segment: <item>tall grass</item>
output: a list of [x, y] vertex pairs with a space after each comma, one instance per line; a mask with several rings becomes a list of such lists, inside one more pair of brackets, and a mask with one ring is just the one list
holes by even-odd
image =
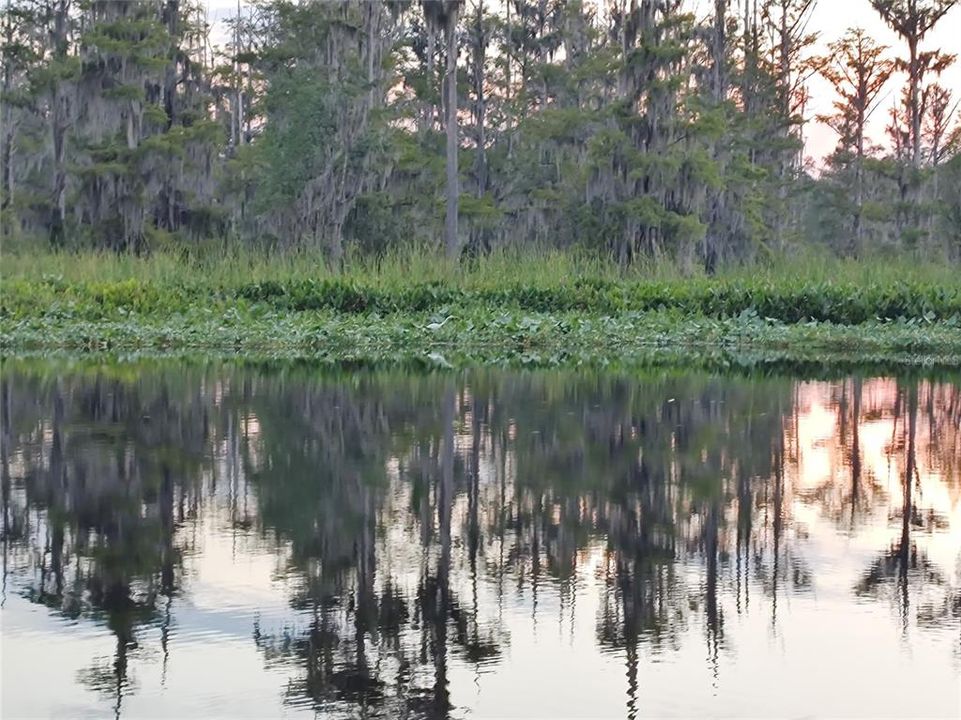
[[669, 265], [636, 267], [624, 273], [614, 264], [596, 256], [553, 251], [534, 254], [507, 250], [459, 263], [448, 261], [441, 253], [406, 249], [392, 251], [375, 258], [359, 256], [347, 258], [341, 270], [333, 272], [323, 255], [305, 252], [271, 253], [236, 251], [221, 255], [185, 259], [172, 254], [156, 253], [144, 258], [100, 252], [68, 253], [45, 252], [30, 254], [5, 254], [0, 277], [7, 279], [19, 278], [33, 280], [54, 275], [69, 283], [110, 282], [132, 279], [163, 284], [192, 283], [226, 286], [262, 281], [319, 280], [336, 277], [397, 285], [412, 282], [463, 282], [487, 285], [494, 283], [527, 281], [533, 284], [560, 283], [576, 277], [597, 277], [613, 279], [626, 276], [663, 277], [677, 275], [676, 269]]
[[[305, 252], [270, 254], [240, 249], [221, 254], [211, 254], [190, 258], [162, 252], [143, 257], [101, 252], [7, 252], [0, 259], [0, 282], [15, 280], [38, 281], [52, 276], [69, 284], [104, 283], [134, 280], [160, 285], [194, 285], [227, 288], [270, 280], [278, 282], [340, 278], [348, 281], [399, 287], [413, 283], [450, 283], [460, 287], [478, 288], [524, 284], [539, 287], [552, 287], [587, 278], [610, 281], [675, 281], [705, 278], [699, 270], [684, 272], [671, 261], [643, 261], [622, 269], [603, 255], [564, 251], [523, 251], [508, 249], [458, 263], [449, 262], [437, 251], [416, 248], [393, 250], [379, 257], [348, 257], [341, 272], [333, 272], [321, 254]], [[961, 287], [961, 268], [934, 262], [883, 259], [849, 260], [812, 252], [801, 255], [775, 257], [757, 265], [725, 267], [712, 280], [795, 284], [801, 282], [878, 285], [904, 283], [952, 288]]]
[[397, 251], [375, 259], [350, 258], [341, 272], [333, 273], [320, 256], [304, 254], [267, 255], [243, 252], [187, 260], [161, 252], [145, 258], [107, 254], [14, 254], [4, 257], [0, 295], [0, 318], [23, 319], [41, 316], [91, 320], [124, 314], [161, 315], [199, 309], [255, 307], [284, 312], [319, 310], [384, 313], [438, 311], [454, 306], [486, 309], [511, 308], [547, 313], [573, 311], [607, 315], [665, 309], [685, 314], [723, 318], [747, 313], [788, 323], [815, 320], [852, 325], [878, 319], [948, 320], [961, 324], [961, 279], [955, 268], [904, 262], [846, 261], [815, 256], [776, 260], [763, 265], [728, 269], [714, 277], [683, 273], [672, 264], [637, 264], [625, 270], [602, 258], [567, 252], [528, 253], [505, 251], [455, 264], [429, 252]]

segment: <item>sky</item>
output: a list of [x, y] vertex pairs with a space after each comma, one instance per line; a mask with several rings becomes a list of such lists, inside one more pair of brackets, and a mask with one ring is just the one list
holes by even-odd
[[[907, 52], [898, 37], [883, 22], [871, 6], [869, 0], [818, 0], [809, 25], [810, 31], [820, 33], [815, 54], [826, 53], [827, 45], [842, 36], [847, 28], [862, 27], [879, 43], [888, 46], [891, 57]], [[923, 44], [922, 49], [940, 48], [961, 55], [961, 4], [945, 16]], [[818, 161], [834, 149], [837, 138], [833, 131], [822, 124], [812, 120], [804, 129], [807, 140], [806, 154]], [[887, 123], [888, 111], [895, 101], [904, 76], [898, 74], [888, 85], [883, 93], [880, 105], [872, 117], [869, 133], [873, 141], [884, 143], [884, 128]], [[830, 85], [819, 76], [810, 81], [811, 100], [809, 108], [809, 117], [831, 112], [834, 95]], [[236, 12], [237, 0], [206, 0], [213, 23]], [[941, 84], [953, 90], [956, 97], [961, 97], [961, 59], [941, 77]], [[708, 0], [689, 0], [689, 4], [698, 12], [707, 12]]]

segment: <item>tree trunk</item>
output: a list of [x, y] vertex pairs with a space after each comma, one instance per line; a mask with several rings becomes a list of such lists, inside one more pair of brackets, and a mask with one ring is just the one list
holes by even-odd
[[483, 1], [479, 0], [477, 5], [476, 22], [476, 40], [474, 64], [474, 77], [476, 104], [475, 119], [475, 134], [476, 154], [477, 196], [482, 198], [486, 190], [487, 180], [486, 137], [486, 101], [484, 85], [485, 75], [484, 69], [486, 58], [487, 39], [484, 35], [483, 18]]
[[[235, 84], [237, 116], [237, 144], [242, 146], [245, 142], [244, 131], [244, 119], [245, 115], [243, 95], [243, 82], [240, 76], [240, 61], [235, 62]], [[237, 7], [237, 23], [235, 43], [235, 52], [238, 56], [241, 49], [240, 45], [241, 25], [241, 9], [240, 0], [238, 0]]]
[[[427, 87], [431, 87], [434, 80], [435, 56], [436, 51], [435, 44], [435, 30], [433, 24], [428, 21], [427, 28]], [[425, 108], [423, 123], [425, 132], [432, 128], [434, 117], [434, 104], [429, 98]]]
[[[2, 119], [0, 123], [2, 130], [2, 150], [0, 150], [0, 165], [3, 173], [2, 184], [2, 199], [0, 199], [0, 209], [6, 209], [11, 205], [14, 191], [14, 177], [11, 164], [13, 155], [12, 151], [15, 137], [15, 128], [12, 110], [8, 103], [4, 103], [2, 109]], [[3, 96], [8, 96], [12, 89], [12, 63], [4, 63], [3, 70]], [[7, 44], [11, 45], [13, 41], [12, 23], [8, 14], [6, 18], [4, 37]]]
[[[727, 97], [726, 58], [726, 24], [728, 8], [728, 0], [715, 0], [715, 14], [712, 38], [712, 99], [716, 107], [720, 108]], [[710, 192], [710, 212], [709, 225], [704, 235], [703, 258], [704, 269], [707, 274], [715, 273], [724, 228], [725, 202], [725, 191], [722, 187]], [[724, 158], [723, 141], [714, 140], [711, 151], [716, 164], [723, 165]]]
[[[66, 110], [68, 101], [59, 84], [63, 81], [58, 79], [55, 83], [52, 96], [53, 111], [51, 121], [54, 167], [53, 187], [54, 217], [51, 226], [50, 240], [53, 245], [59, 246], [64, 244], [66, 209], [66, 181], [67, 177], [66, 152], [67, 130], [70, 125]], [[56, 8], [53, 26], [53, 48], [55, 58], [60, 62], [64, 62], [68, 52], [67, 24], [68, 20], [69, 4], [68, 0], [61, 0]]]
[[507, 109], [506, 117], [507, 151], [507, 158], [513, 158], [513, 138], [512, 123], [514, 112], [511, 106], [512, 94], [512, 90], [511, 85], [512, 81], [511, 70], [513, 46], [512, 36], [511, 13], [511, 0], [505, 1], [506, 17], [506, 27], [505, 31], [506, 35], [505, 69], [505, 93]]
[[447, 42], [447, 66], [445, 84], [447, 97], [446, 110], [447, 115], [446, 122], [447, 143], [446, 148], [446, 179], [447, 189], [445, 235], [446, 254], [449, 259], [456, 259], [459, 252], [458, 225], [458, 206], [459, 194], [458, 171], [458, 136], [456, 72], [457, 60], [456, 33], [457, 7], [453, 5], [449, 8], [446, 28]]
[[911, 118], [912, 152], [912, 164], [915, 170], [919, 170], [921, 165], [921, 119], [919, 89], [919, 81], [918, 40], [917, 36], [910, 36], [908, 40], [910, 57], [909, 62], [909, 98]]
[[12, 149], [15, 135], [13, 127], [12, 114], [5, 108], [3, 112], [3, 124], [2, 151], [0, 151], [0, 163], [3, 169], [3, 178], [2, 182], [3, 196], [0, 202], [0, 209], [6, 209], [11, 205], [14, 191], [14, 177], [11, 164], [12, 156]]

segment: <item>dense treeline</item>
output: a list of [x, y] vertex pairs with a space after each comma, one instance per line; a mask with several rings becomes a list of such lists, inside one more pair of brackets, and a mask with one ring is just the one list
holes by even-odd
[[[871, 0], [872, 6], [903, 41], [904, 48], [885, 48], [856, 28], [831, 43], [829, 57], [817, 57], [808, 23], [815, 0], [716, 0], [711, 4], [666, 0], [496, 0], [397, 2], [256, 0], [239, 6], [223, 38], [215, 38], [200, 0], [11, 0], [3, 11], [2, 217], [5, 235], [28, 247], [96, 247], [141, 253], [169, 247], [244, 246], [321, 250], [337, 265], [348, 252], [374, 253], [406, 245], [444, 248], [451, 258], [507, 246], [602, 249], [624, 264], [643, 255], [705, 269], [816, 243], [852, 256], [912, 251], [931, 257], [961, 258], [961, 134], [955, 97], [937, 79], [955, 57], [923, 46], [927, 35], [957, 0]], [[824, 122], [838, 133], [838, 147], [817, 170], [804, 159], [805, 123]], [[837, 88], [833, 114], [809, 119], [807, 81], [818, 72]], [[899, 99], [891, 113], [886, 144], [874, 145], [865, 128], [891, 92]]]

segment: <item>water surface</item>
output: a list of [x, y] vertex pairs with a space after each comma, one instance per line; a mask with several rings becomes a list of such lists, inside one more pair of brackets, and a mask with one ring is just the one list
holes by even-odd
[[723, 376], [664, 371], [640, 375], [485, 371], [451, 374], [326, 370], [304, 365], [239, 365], [160, 362], [105, 365], [6, 360], [2, 375], [3, 582], [2, 591], [2, 716], [7, 717], [345, 717], [961, 716], [961, 380], [956, 376], [872, 377]]

